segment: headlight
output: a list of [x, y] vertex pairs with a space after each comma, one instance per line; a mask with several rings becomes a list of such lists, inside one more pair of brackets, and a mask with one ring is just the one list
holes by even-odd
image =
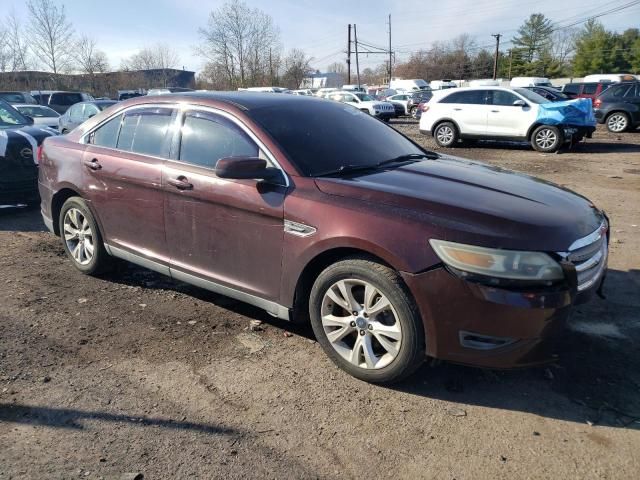
[[458, 270], [501, 279], [550, 282], [563, 279], [564, 275], [560, 265], [546, 253], [495, 249], [431, 239], [430, 243], [439, 257], [445, 264]]

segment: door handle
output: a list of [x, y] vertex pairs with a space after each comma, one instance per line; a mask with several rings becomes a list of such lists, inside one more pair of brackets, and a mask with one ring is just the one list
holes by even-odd
[[454, 111], [460, 111], [463, 109], [461, 108], [454, 108]]
[[93, 158], [92, 160], [86, 160], [83, 162], [86, 167], [92, 170], [96, 171], [102, 169], [102, 165], [99, 162], [97, 158]]
[[491, 110], [492, 113], [498, 113], [501, 111], [497, 110]]
[[184, 176], [179, 176], [178, 178], [174, 179], [169, 179], [168, 178], [167, 183], [175, 187], [180, 190], [192, 190], [193, 188], [193, 184], [187, 181], [189, 180]]

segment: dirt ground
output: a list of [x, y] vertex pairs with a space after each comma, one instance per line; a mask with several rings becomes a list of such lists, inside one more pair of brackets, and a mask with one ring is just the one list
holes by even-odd
[[[0, 479], [98, 478], [113, 479], [208, 478], [352, 478], [519, 479], [579, 478], [636, 479], [640, 470], [640, 222], [640, 131], [616, 136], [599, 130], [595, 138], [567, 153], [542, 155], [524, 146], [486, 143], [447, 152], [532, 174], [570, 187], [606, 209], [611, 218], [613, 238], [605, 297], [575, 309], [564, 343], [564, 355], [552, 367], [504, 372], [482, 370], [448, 364], [426, 365], [402, 384], [387, 388], [362, 383], [341, 372], [325, 357], [308, 328], [287, 324], [244, 304], [182, 284], [137, 267], [121, 264], [117, 271], [101, 278], [84, 277], [66, 261], [59, 239], [45, 232], [37, 211], [0, 208]], [[433, 149], [432, 141], [418, 134], [415, 121], [397, 121], [397, 128]], [[250, 320], [263, 320], [262, 331], [249, 331]]]

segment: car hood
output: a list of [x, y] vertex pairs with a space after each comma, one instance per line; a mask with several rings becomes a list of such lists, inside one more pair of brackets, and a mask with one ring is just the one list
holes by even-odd
[[391, 169], [339, 178], [317, 178], [316, 185], [324, 193], [412, 211], [426, 223], [435, 238], [502, 248], [547, 251], [566, 251], [574, 241], [595, 231], [603, 221], [605, 215], [587, 199], [567, 189], [543, 180], [473, 161], [447, 156], [434, 160], [427, 160]]

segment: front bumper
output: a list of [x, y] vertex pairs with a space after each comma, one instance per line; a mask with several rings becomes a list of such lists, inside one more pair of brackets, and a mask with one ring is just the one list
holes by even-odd
[[604, 112], [602, 110], [598, 109], [594, 109], [594, 115], [598, 124], [604, 124], [605, 122], [606, 116]]
[[30, 180], [9, 182], [4, 182], [0, 183], [0, 205], [23, 204], [33, 204], [39, 202], [39, 196], [38, 192], [37, 179]]
[[374, 113], [374, 116], [379, 119], [388, 120], [396, 117], [395, 110], [393, 111], [379, 111]]
[[427, 354], [432, 357], [458, 363], [490, 368], [514, 368], [543, 364], [554, 360], [557, 356], [556, 342], [563, 329], [573, 304], [585, 301], [598, 290], [603, 280], [603, 275], [587, 290], [580, 292], [569, 287], [546, 290], [518, 291], [496, 288], [466, 281], [441, 267], [421, 274], [402, 274], [404, 280], [416, 299], [425, 326]]

